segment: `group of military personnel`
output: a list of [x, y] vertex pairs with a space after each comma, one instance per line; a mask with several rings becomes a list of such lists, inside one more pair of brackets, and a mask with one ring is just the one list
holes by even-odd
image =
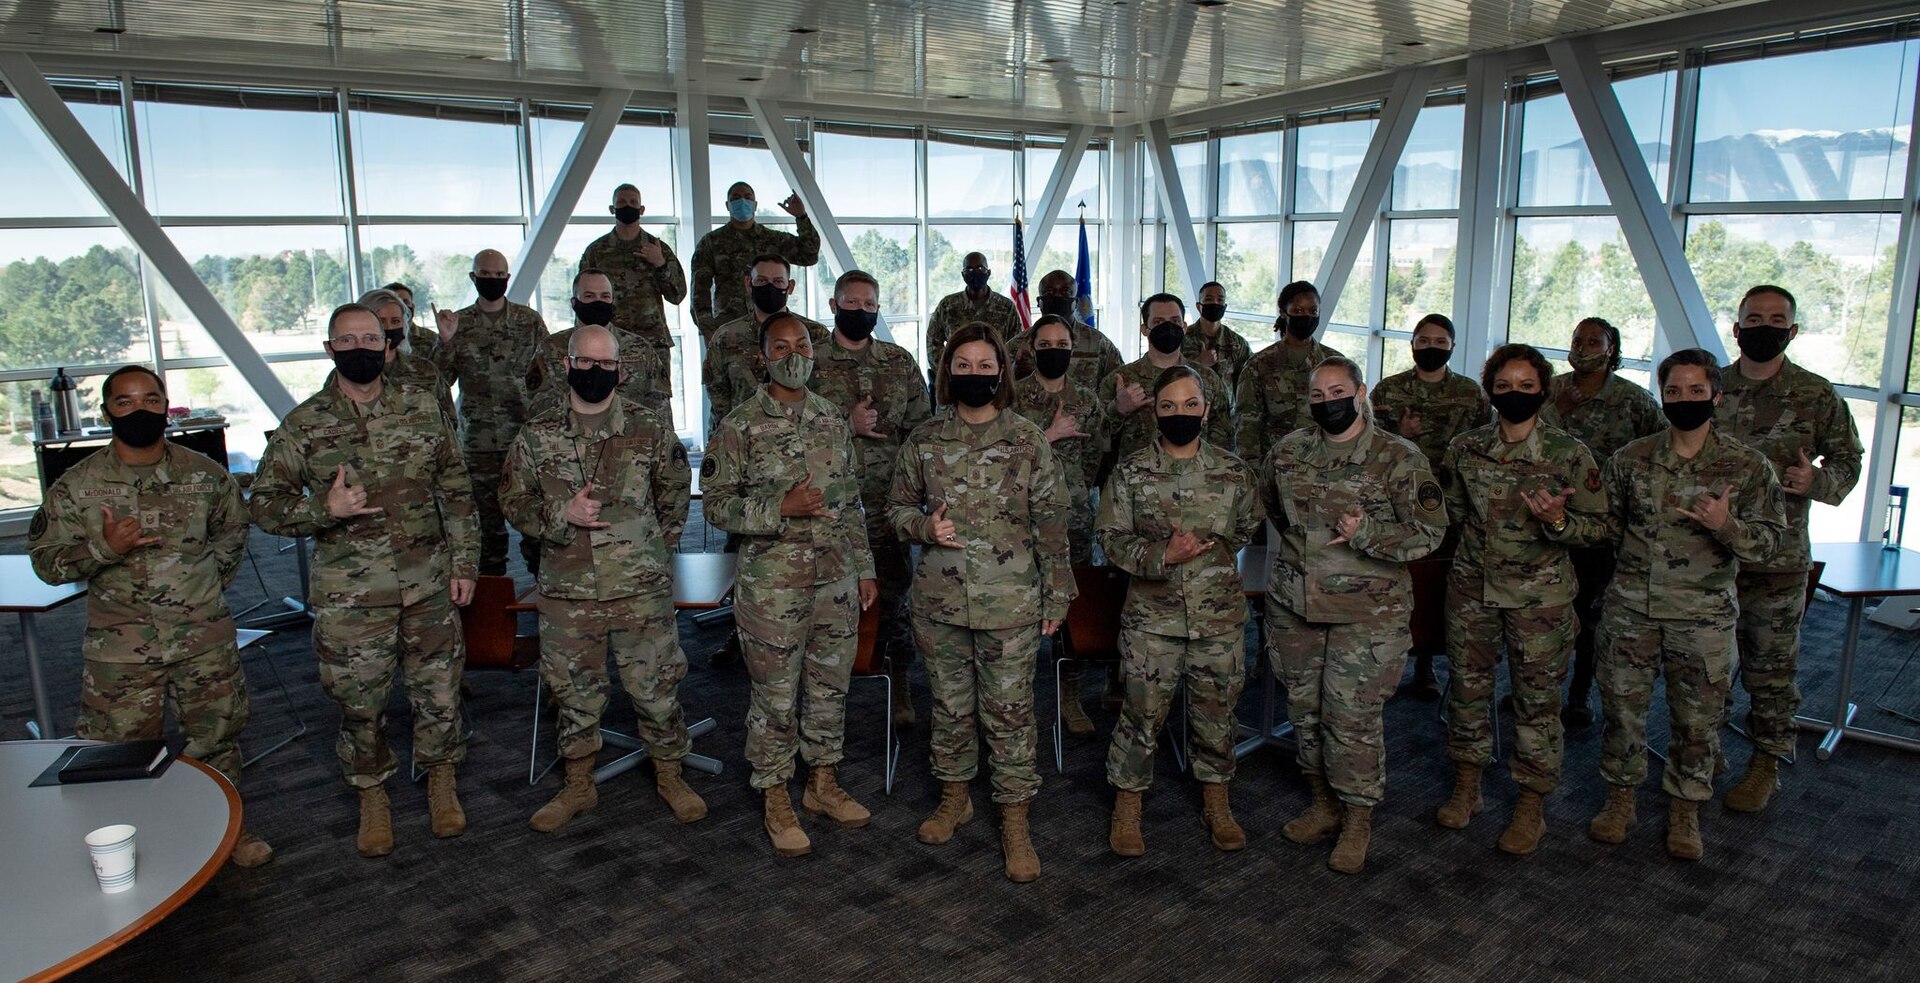
[[[1623, 842], [1646, 770], [1645, 719], [1655, 679], [1666, 677], [1673, 736], [1665, 776], [1670, 854], [1700, 858], [1698, 803], [1711, 798], [1735, 667], [1750, 694], [1755, 753], [1724, 801], [1735, 810], [1763, 809], [1793, 744], [1799, 623], [1806, 596], [1808, 502], [1842, 500], [1858, 478], [1861, 442], [1831, 385], [1783, 356], [1798, 327], [1792, 295], [1771, 285], [1747, 293], [1733, 329], [1743, 355], [1724, 370], [1704, 350], [1677, 351], [1658, 366], [1661, 403], [1621, 377], [1619, 332], [1596, 318], [1575, 327], [1566, 374], [1526, 344], [1497, 348], [1476, 380], [1450, 369], [1455, 326], [1436, 313], [1415, 326], [1412, 369], [1367, 386], [1359, 366], [1319, 342], [1318, 291], [1301, 281], [1279, 292], [1275, 343], [1257, 352], [1225, 323], [1225, 288], [1207, 283], [1194, 306], [1163, 292], [1139, 305], [1146, 354], [1131, 362], [1075, 309], [1072, 277], [1057, 270], [1040, 279], [1040, 316], [1026, 328], [976, 252], [927, 325], [928, 374], [906, 349], [874, 336], [882, 301], [874, 277], [850, 270], [833, 285], [831, 327], [788, 311], [793, 266], [816, 262], [819, 238], [794, 197], [795, 234], [760, 226], [751, 186], [728, 189], [729, 221], [698, 243], [691, 290], [713, 420], [700, 476], [704, 516], [738, 549], [737, 642], [752, 683], [745, 747], [771, 847], [783, 857], [812, 850], [787, 788], [805, 759], [804, 811], [856, 829], [871, 816], [836, 780], [862, 612], [877, 607], [879, 650], [897, 679], [895, 715], [911, 724], [906, 668], [919, 655], [932, 693], [931, 761], [942, 795], [917, 836], [941, 845], [967, 820], [984, 737], [1008, 878], [1038, 878], [1028, 808], [1038, 789], [1034, 680], [1042, 638], [1056, 634], [1076, 593], [1074, 567], [1101, 559], [1129, 574], [1107, 775], [1116, 792], [1108, 843], [1121, 856], [1145, 853], [1141, 805], [1171, 703], [1184, 684], [1205, 830], [1220, 850], [1247, 843], [1228, 802], [1248, 609], [1236, 555], [1266, 537], [1271, 570], [1261, 630], [1270, 667], [1284, 685], [1311, 802], [1282, 832], [1302, 844], [1339, 834], [1328, 865], [1360, 872], [1387, 777], [1381, 716], [1411, 654], [1412, 562], [1446, 556], [1447, 742], [1457, 781], [1436, 822], [1460, 829], [1482, 810], [1496, 666], [1504, 650], [1512, 682], [1519, 798], [1498, 848], [1526, 856], [1545, 835], [1542, 801], [1559, 783], [1565, 725], [1591, 722], [1588, 691], [1597, 678], [1605, 720], [1601, 773], [1612, 790], [1589, 835]], [[459, 616], [480, 576], [505, 574], [509, 522], [538, 584], [541, 675], [557, 705], [563, 786], [529, 821], [549, 833], [596, 806], [593, 766], [613, 668], [635, 707], [661, 799], [682, 823], [708, 811], [680, 771], [691, 744], [676, 690], [689, 669], [672, 616], [670, 559], [687, 519], [693, 474], [670, 417], [672, 341], [663, 307], [690, 294], [673, 250], [642, 228], [640, 192], [623, 184], [612, 199], [613, 230], [587, 247], [572, 287], [575, 327], [551, 335], [536, 311], [507, 299], [507, 258], [489, 249], [473, 258], [474, 304], [417, 326], [410, 291], [393, 283], [331, 313], [323, 346], [336, 371], [272, 431], [249, 495], [210, 460], [165, 442], [165, 381], [139, 365], [115, 371], [101, 391], [114, 442], [55, 482], [32, 526], [30, 549], [42, 579], [91, 581], [80, 735], [109, 741], [158, 735], [170, 699], [194, 754], [237, 782], [247, 698], [223, 593], [244, 553], [248, 527], [313, 540], [313, 640], [322, 686], [343, 712], [335, 753], [361, 804], [357, 851], [374, 858], [394, 849], [384, 712], [396, 668], [404, 673], [434, 836], [464, 832], [454, 773], [466, 750], [459, 711], [464, 649]], [[1075, 733], [1092, 733], [1075, 677], [1061, 711]], [[246, 831], [233, 862], [263, 864], [272, 848]]]

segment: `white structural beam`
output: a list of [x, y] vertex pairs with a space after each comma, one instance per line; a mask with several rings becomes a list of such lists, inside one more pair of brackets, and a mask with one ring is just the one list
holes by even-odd
[[1332, 317], [1363, 243], [1376, 217], [1437, 70], [1431, 66], [1417, 66], [1398, 73], [1381, 109], [1381, 115], [1358, 170], [1354, 183], [1314, 281], [1319, 291], [1323, 320]]
[[1156, 189], [1167, 231], [1176, 248], [1178, 261], [1185, 283], [1185, 297], [1197, 298], [1200, 285], [1208, 280], [1203, 254], [1196, 238], [1191, 211], [1186, 200], [1172, 148], [1168, 127], [1164, 120], [1151, 120], [1144, 127], [1146, 147], [1153, 160]]
[[29, 55], [19, 51], [0, 51], [0, 78], [74, 170], [109, 215], [197, 319], [227, 359], [277, 419], [293, 409], [297, 403], [147, 209], [46, 80]]
[[[676, 172], [679, 179], [678, 255], [690, 257], [700, 239], [710, 232], [714, 198], [711, 194], [709, 154], [709, 114], [706, 94], [683, 92], [678, 95], [671, 144]], [[680, 364], [677, 374], [683, 381], [701, 379], [700, 369], [705, 353], [699, 330], [683, 331], [683, 340], [678, 349]], [[705, 387], [688, 383], [684, 388], [686, 406], [694, 416], [692, 425], [704, 447], [710, 410]], [[691, 302], [683, 306], [683, 326], [691, 324]], [[698, 5], [690, 5], [689, 18], [697, 16]]]
[[1070, 128], [1061, 152], [1055, 162], [1040, 200], [1032, 211], [1031, 234], [1027, 241], [1030, 271], [1037, 275], [1040, 271], [1035, 270], [1037, 258], [1043, 257], [1047, 242], [1064, 204], [1064, 200], [1084, 155], [1087, 144], [1091, 137], [1091, 126], [1077, 125]]
[[[1134, 293], [1141, 280], [1142, 231], [1141, 224], [1142, 201], [1140, 195], [1128, 193], [1111, 196], [1116, 211], [1107, 246], [1101, 252], [1109, 258], [1108, 267], [1113, 273], [1106, 282], [1107, 310], [1124, 325], [1126, 312], [1135, 299]], [[1122, 126], [1112, 131], [1112, 160], [1114, 187], [1133, 189], [1141, 188], [1143, 160], [1138, 127]], [[1124, 330], [1115, 333], [1124, 338], [1128, 334]]]
[[1452, 314], [1462, 335], [1460, 345], [1471, 364], [1478, 364], [1489, 353], [1493, 336], [1504, 337], [1504, 330], [1495, 333], [1491, 324], [1498, 220], [1501, 212], [1499, 181], [1502, 162], [1502, 134], [1505, 109], [1503, 58], [1495, 54], [1472, 56], [1467, 67], [1462, 161], [1458, 206], [1456, 264]]
[[1723, 362], [1727, 357], [1666, 205], [1662, 201], [1590, 37], [1547, 42], [1546, 49], [1649, 294], [1662, 334], [1672, 350], [1701, 347]]
[[[838, 272], [843, 273], [857, 268], [849, 246], [790, 128], [778, 102], [748, 97], [746, 102], [785, 177], [806, 206], [807, 214], [830, 253]], [[876, 336], [888, 341], [894, 340], [883, 314], [875, 329]], [[881, 298], [883, 305], [889, 298]]]
[[[1920, 307], [1920, 221], [1920, 154], [1908, 153], [1905, 187], [1896, 252], [1892, 302], [1889, 309], [1886, 340], [1882, 353], [1881, 393], [1901, 393], [1908, 388], [1908, 370], [1913, 352], [1913, 330]], [[1868, 542], [1886, 531], [1887, 507], [1903, 429], [1904, 409], [1897, 398], [1881, 400], [1869, 446], [1869, 466], [1865, 479], [1867, 496], [1862, 518], [1861, 539]], [[1920, 91], [1915, 91], [1914, 104], [1920, 107]]]
[[520, 304], [527, 304], [537, 289], [543, 274], [612, 135], [632, 94], [630, 90], [609, 88], [599, 92], [560, 169], [512, 267], [513, 274], [507, 299]]

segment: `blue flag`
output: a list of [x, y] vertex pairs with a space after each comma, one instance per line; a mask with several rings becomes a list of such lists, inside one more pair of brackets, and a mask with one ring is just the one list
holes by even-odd
[[1076, 304], [1083, 322], [1091, 327], [1096, 325], [1096, 317], [1093, 311], [1090, 256], [1084, 212], [1084, 203], [1082, 203], [1079, 229], [1078, 254], [1076, 272]]

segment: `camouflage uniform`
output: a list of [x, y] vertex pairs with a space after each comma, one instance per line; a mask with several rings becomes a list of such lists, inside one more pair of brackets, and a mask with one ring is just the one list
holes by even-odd
[[[719, 423], [701, 470], [705, 520], [742, 539], [734, 609], [741, 646], [752, 682], [746, 751], [756, 790], [784, 784], [794, 776], [796, 749], [812, 767], [832, 767], [842, 759], [846, 694], [857, 653], [859, 611], [858, 582], [876, 576], [864, 529], [850, 425], [831, 402], [810, 392], [802, 403], [784, 404], [763, 388]], [[804, 478], [823, 493], [829, 517], [781, 517], [780, 500]]]
[[[541, 415], [521, 430], [510, 453], [501, 494], [503, 507], [522, 536], [540, 543], [539, 596], [541, 675], [559, 707], [558, 745], [564, 758], [590, 757], [601, 749], [599, 724], [608, 700], [607, 654], [610, 646], [622, 686], [634, 703], [642, 739], [655, 761], [679, 760], [691, 745], [676, 693], [688, 665], [678, 642], [671, 587], [671, 558], [687, 518], [691, 479], [686, 452], [671, 427], [637, 404], [615, 399], [604, 414], [586, 419], [569, 408]], [[602, 508], [598, 518], [611, 527], [584, 531], [565, 520], [567, 502], [590, 480]]]
[[[1122, 366], [1123, 360], [1115, 344], [1095, 327], [1078, 321], [1077, 316], [1072, 330], [1074, 345], [1067, 378], [1084, 389], [1097, 392], [1098, 385]], [[1005, 339], [1009, 358], [1013, 361], [1016, 378], [1024, 378], [1034, 373], [1031, 331], [1023, 331], [1014, 337]], [[1112, 391], [1110, 382], [1105, 395], [1110, 400]]]
[[[90, 455], [55, 481], [31, 525], [28, 545], [35, 574], [48, 583], [88, 582], [87, 627], [83, 639], [82, 712], [75, 731], [80, 738], [113, 742], [163, 737], [165, 703], [170, 696], [187, 740], [186, 753], [219, 771], [238, 787], [242, 758], [236, 741], [249, 717], [248, 693], [237, 653], [235, 625], [223, 595], [246, 551], [249, 530], [245, 506], [234, 478], [209, 458], [168, 442], [161, 462], [150, 468], [127, 466], [111, 446]], [[102, 506], [112, 507], [116, 518], [138, 518], [143, 536], [161, 536], [162, 542], [118, 554], [106, 544]]]
[[1023, 331], [1017, 308], [1009, 296], [989, 290], [977, 303], [963, 290], [945, 296], [936, 306], [928, 321], [925, 337], [929, 386], [933, 386], [937, 367], [944, 356], [947, 339], [962, 326], [977, 321], [986, 323], [998, 330], [1003, 342], [1009, 342]]
[[[899, 538], [922, 546], [911, 602], [914, 633], [927, 669], [934, 702], [930, 746], [934, 777], [942, 782], [969, 782], [978, 771], [978, 744], [983, 733], [989, 748], [994, 802], [1022, 803], [1036, 796], [1040, 779], [1035, 764], [1034, 680], [1042, 620], [1063, 620], [1075, 590], [1068, 554], [1066, 485], [1042, 431], [1015, 413], [1004, 410], [982, 426], [971, 425], [950, 412], [915, 429], [903, 447], [888, 501], [889, 518]], [[944, 504], [960, 545], [956, 548], [933, 543], [931, 513]]]
[[[1274, 672], [1286, 688], [1302, 772], [1323, 775], [1343, 802], [1371, 808], [1382, 800], [1386, 779], [1382, 709], [1399, 681], [1410, 643], [1411, 583], [1405, 564], [1428, 554], [1440, 544], [1448, 522], [1443, 492], [1417, 447], [1370, 424], [1345, 445], [1332, 442], [1318, 429], [1295, 431], [1278, 441], [1265, 462], [1260, 484], [1264, 510], [1280, 531], [1278, 547], [1271, 549], [1270, 583], [1266, 607], [1266, 637]], [[1340, 515], [1357, 506], [1367, 513], [1350, 542], [1330, 547]]]
[[1410, 410], [1418, 415], [1421, 428], [1420, 437], [1408, 437], [1436, 469], [1436, 477], [1445, 485], [1448, 479], [1444, 458], [1454, 437], [1494, 421], [1489, 400], [1479, 383], [1451, 370], [1439, 383], [1426, 383], [1411, 369], [1382, 379], [1369, 393], [1377, 424], [1387, 432], [1399, 434], [1401, 414]]
[[[1564, 745], [1560, 716], [1561, 685], [1573, 639], [1576, 580], [1567, 545], [1600, 545], [1608, 543], [1607, 505], [1599, 472], [1585, 446], [1565, 431], [1537, 422], [1519, 443], [1505, 443], [1496, 424], [1471, 430], [1453, 440], [1443, 464], [1447, 510], [1463, 531], [1448, 581], [1446, 646], [1452, 674], [1448, 692], [1448, 751], [1455, 761], [1485, 767], [1493, 761], [1490, 709], [1503, 642], [1506, 649], [1515, 710], [1516, 745], [1510, 768], [1517, 784], [1545, 795], [1559, 782]], [[1535, 518], [1520, 493], [1540, 491], [1553, 496], [1570, 487], [1575, 492], [1565, 505], [1565, 526], [1558, 532]]]
[[[1096, 393], [1111, 404], [1118, 380], [1140, 386], [1149, 401], [1132, 413], [1114, 420], [1112, 443], [1118, 458], [1123, 460], [1140, 450], [1156, 445], [1158, 436], [1157, 416], [1153, 400], [1153, 386], [1162, 371], [1143, 356], [1104, 377]], [[1209, 414], [1203, 432], [1203, 441], [1231, 453], [1234, 436], [1230, 394], [1218, 375], [1193, 361], [1184, 362], [1201, 376]]]
[[[761, 322], [748, 315], [729, 322], [713, 332], [707, 340], [705, 357], [702, 364], [702, 381], [707, 393], [710, 410], [710, 433], [718, 428], [721, 422], [734, 408], [751, 400], [757, 390], [769, 381], [760, 336]], [[803, 316], [817, 360], [830, 342], [828, 329]]]
[[[670, 402], [672, 390], [673, 339], [664, 304], [678, 304], [688, 295], [687, 278], [670, 245], [642, 229], [634, 239], [624, 240], [611, 231], [589, 244], [581, 256], [579, 269], [601, 269], [612, 280], [616, 321], [652, 347], [659, 367], [656, 380], [660, 396]], [[648, 241], [658, 243], [663, 255], [663, 265], [653, 268], [639, 252]]]
[[1765, 455], [1780, 475], [1798, 463], [1801, 450], [1815, 466], [1809, 496], [1785, 495], [1787, 527], [1773, 556], [1758, 562], [1742, 562], [1737, 579], [1738, 609], [1737, 637], [1741, 682], [1750, 696], [1748, 727], [1756, 746], [1766, 752], [1787, 757], [1794, 752], [1800, 694], [1795, 681], [1800, 644], [1800, 628], [1807, 601], [1807, 576], [1812, 567], [1807, 519], [1812, 500], [1836, 507], [1849, 495], [1860, 477], [1863, 449], [1852, 415], [1829, 381], [1786, 359], [1769, 380], [1750, 380], [1740, 373], [1738, 361], [1723, 372], [1723, 400], [1715, 414], [1715, 428]]
[[1311, 371], [1326, 359], [1342, 354], [1316, 341], [1300, 346], [1290, 346], [1281, 340], [1276, 342], [1251, 357], [1242, 369], [1232, 405], [1236, 431], [1236, 447], [1245, 462], [1265, 462], [1269, 449], [1294, 430], [1315, 427], [1308, 406], [1307, 395]]
[[[497, 492], [506, 455], [520, 427], [529, 419], [526, 373], [548, 331], [542, 319], [532, 308], [510, 302], [499, 312], [488, 314], [475, 304], [457, 311], [458, 326], [452, 340], [439, 342], [431, 356], [446, 386], [459, 385], [461, 393], [459, 405], [462, 445], [480, 532], [479, 571], [494, 576], [505, 573], [508, 535]], [[533, 557], [533, 548], [523, 542], [522, 556]]]
[[[656, 348], [634, 333], [619, 325], [608, 325], [619, 348], [619, 359], [625, 378], [615, 389], [622, 399], [636, 403], [658, 415], [671, 426], [672, 420], [670, 392], [658, 381], [664, 367]], [[537, 417], [568, 405], [565, 359], [573, 327], [547, 336], [536, 358], [527, 369], [526, 380], [530, 415]]]
[[1220, 376], [1229, 392], [1235, 392], [1243, 369], [1252, 356], [1252, 350], [1246, 339], [1222, 322], [1215, 337], [1207, 337], [1196, 324], [1188, 324], [1182, 346], [1182, 353], [1187, 360], [1197, 365], [1204, 365], [1203, 353], [1210, 348], [1218, 361], [1210, 369]]
[[712, 230], [698, 240], [692, 261], [692, 312], [697, 327], [708, 341], [723, 324], [750, 315], [754, 307], [745, 283], [755, 258], [762, 255], [780, 255], [794, 266], [810, 267], [819, 260], [820, 238], [810, 219], [804, 216], [796, 218], [795, 233], [782, 232], [756, 222], [748, 229], [737, 229], [726, 223]]
[[880, 614], [878, 644], [892, 653], [895, 665], [903, 670], [912, 653], [911, 630], [906, 618], [905, 601], [910, 581], [910, 547], [893, 534], [883, 507], [891, 486], [900, 446], [910, 432], [932, 415], [927, 390], [921, 385], [919, 367], [906, 348], [875, 338], [863, 350], [849, 350], [832, 340], [814, 349], [815, 366], [809, 388], [849, 417], [857, 403], [870, 398], [878, 417], [879, 438], [853, 436], [861, 499], [865, 507], [866, 533], [878, 581]]
[[[336, 388], [322, 389], [288, 413], [270, 439], [252, 489], [251, 510], [255, 523], [272, 535], [315, 537], [309, 598], [315, 610], [313, 641], [322, 687], [344, 712], [336, 751], [348, 783], [360, 789], [381, 785], [396, 767], [384, 733], [384, 716], [396, 665], [403, 666], [414, 719], [414, 758], [423, 766], [458, 763], [465, 755], [457, 708], [465, 649], [449, 581], [477, 577], [478, 534], [469, 479], [460, 458], [453, 427], [426, 393], [388, 386], [367, 404], [355, 404]], [[341, 520], [328, 511], [327, 496], [341, 465], [351, 486], [364, 487], [368, 505], [385, 512]]]
[[1094, 522], [1096, 514], [1094, 492], [1103, 454], [1112, 441], [1105, 399], [1073, 384], [1070, 376], [1062, 377], [1062, 390], [1057, 394], [1046, 391], [1037, 373], [1018, 380], [1011, 409], [1044, 431], [1050, 426], [1057, 408], [1074, 417], [1077, 427], [1089, 436], [1051, 441], [1055, 461], [1059, 465], [1069, 502], [1069, 534], [1070, 560], [1075, 565], [1091, 565]]
[[[397, 353], [394, 360], [386, 363], [382, 371], [382, 379], [386, 384], [420, 390], [433, 394], [441, 410], [450, 420], [455, 418], [456, 409], [449, 386], [444, 383], [438, 370], [428, 357], [402, 351]], [[338, 378], [338, 370], [330, 370], [321, 385], [322, 389], [334, 387]]]
[[[1119, 636], [1127, 699], [1114, 730], [1107, 758], [1107, 780], [1121, 790], [1144, 791], [1152, 784], [1154, 747], [1178, 687], [1184, 680], [1191, 722], [1192, 773], [1201, 783], [1226, 783], [1234, 776], [1236, 724], [1233, 712], [1245, 682], [1245, 630], [1248, 608], [1236, 555], [1265, 520], [1253, 472], [1229, 452], [1202, 441], [1194, 459], [1171, 457], [1156, 443], [1122, 459], [1104, 489], [1098, 527], [1102, 548], [1113, 564], [1131, 575]], [[1169, 567], [1164, 552], [1176, 526], [1216, 545], [1196, 558]]]
[[[1700, 802], [1711, 798], [1713, 764], [1735, 655], [1736, 575], [1741, 561], [1765, 562], [1787, 530], [1781, 487], [1763, 455], [1711, 428], [1704, 446], [1691, 461], [1677, 456], [1666, 433], [1635, 440], [1617, 452], [1602, 471], [1610, 508], [1610, 530], [1620, 543], [1615, 575], [1609, 587], [1599, 634], [1598, 680], [1605, 719], [1601, 771], [1607, 782], [1617, 786], [1636, 786], [1646, 777], [1646, 718], [1656, 678], [1666, 675], [1671, 737], [1662, 786], [1668, 796]], [[1727, 524], [1715, 533], [1680, 512], [1704, 493], [1719, 494], [1728, 486], [1734, 487]]]

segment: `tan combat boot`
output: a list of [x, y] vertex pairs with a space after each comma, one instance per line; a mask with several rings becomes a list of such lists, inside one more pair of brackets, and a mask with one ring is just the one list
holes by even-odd
[[1698, 861], [1703, 857], [1703, 846], [1700, 832], [1697, 802], [1676, 798], [1670, 798], [1668, 820], [1667, 851], [1670, 857], [1681, 860]]
[[1216, 848], [1229, 852], [1243, 849], [1247, 842], [1245, 833], [1232, 814], [1229, 802], [1229, 782], [1203, 783], [1203, 822], [1210, 834], [1211, 841]]
[[942, 782], [941, 799], [935, 810], [918, 828], [917, 837], [920, 842], [931, 845], [941, 845], [949, 841], [957, 827], [973, 818], [969, 782]]
[[1015, 883], [1029, 883], [1040, 877], [1040, 863], [1031, 841], [1029, 825], [1029, 803], [1021, 802], [1002, 805], [1002, 843], [1006, 876]]
[[1146, 849], [1141, 829], [1142, 794], [1137, 791], [1118, 789], [1115, 795], [1115, 802], [1110, 822], [1109, 845], [1114, 854], [1126, 857], [1136, 857], [1144, 855]]
[[1089, 736], [1095, 732], [1095, 726], [1087, 714], [1081, 699], [1083, 675], [1080, 670], [1076, 669], [1069, 673], [1063, 673], [1061, 682], [1062, 690], [1061, 712], [1068, 732], [1076, 736]]
[[655, 758], [656, 790], [660, 797], [668, 804], [676, 819], [682, 823], [691, 823], [705, 818], [708, 812], [706, 803], [683, 779], [681, 759], [665, 760]]
[[867, 825], [871, 817], [870, 811], [857, 802], [837, 783], [835, 769], [831, 766], [816, 766], [811, 769], [809, 780], [803, 792], [802, 805], [806, 813], [826, 816], [847, 829], [857, 829]]
[[248, 830], [243, 828], [230, 857], [230, 862], [237, 867], [248, 868], [258, 867], [271, 860], [273, 853], [272, 847]]
[[464, 833], [467, 823], [466, 816], [457, 796], [455, 773], [455, 767], [451, 764], [433, 765], [429, 771], [428, 786], [431, 832], [437, 838], [447, 838], [460, 836]]
[[1456, 782], [1450, 798], [1438, 808], [1435, 818], [1439, 825], [1452, 829], [1464, 829], [1472, 818], [1483, 812], [1482, 782], [1483, 768], [1479, 765], [1463, 762], [1456, 762]]
[[1772, 754], [1756, 751], [1744, 775], [1725, 795], [1724, 804], [1726, 808], [1737, 812], [1750, 813], [1758, 812], [1764, 809], [1779, 786], [1778, 761]]
[[597, 791], [593, 773], [594, 757], [590, 755], [564, 759], [564, 784], [559, 793], [532, 816], [528, 825], [537, 832], [550, 833], [559, 830], [577, 815], [592, 811], [597, 805]]
[[389, 800], [383, 785], [360, 789], [360, 823], [356, 840], [356, 848], [360, 855], [367, 858], [374, 858], [391, 854], [394, 845]]
[[1617, 844], [1625, 842], [1628, 831], [1636, 822], [1634, 786], [1615, 785], [1611, 787], [1607, 801], [1601, 812], [1589, 824], [1589, 838], [1602, 843]]
[[1341, 828], [1341, 807], [1325, 777], [1319, 774], [1309, 773], [1307, 777], [1313, 797], [1306, 809], [1283, 827], [1282, 834], [1291, 841], [1300, 844], [1310, 844], [1318, 842]]
[[1349, 805], [1345, 808], [1339, 837], [1328, 861], [1329, 869], [1345, 874], [1358, 874], [1363, 870], [1370, 839], [1372, 807]]
[[1522, 789], [1508, 826], [1497, 842], [1498, 849], [1513, 856], [1529, 856], [1536, 851], [1544, 834], [1543, 799], [1541, 793], [1528, 789]]
[[909, 686], [908, 666], [904, 664], [895, 664], [891, 672], [891, 690], [893, 723], [896, 729], [907, 730], [914, 728], [916, 719]]
[[790, 795], [785, 782], [765, 789], [764, 825], [777, 855], [790, 858], [807, 855], [811, 850], [810, 841], [802, 828], [792, 808]]

